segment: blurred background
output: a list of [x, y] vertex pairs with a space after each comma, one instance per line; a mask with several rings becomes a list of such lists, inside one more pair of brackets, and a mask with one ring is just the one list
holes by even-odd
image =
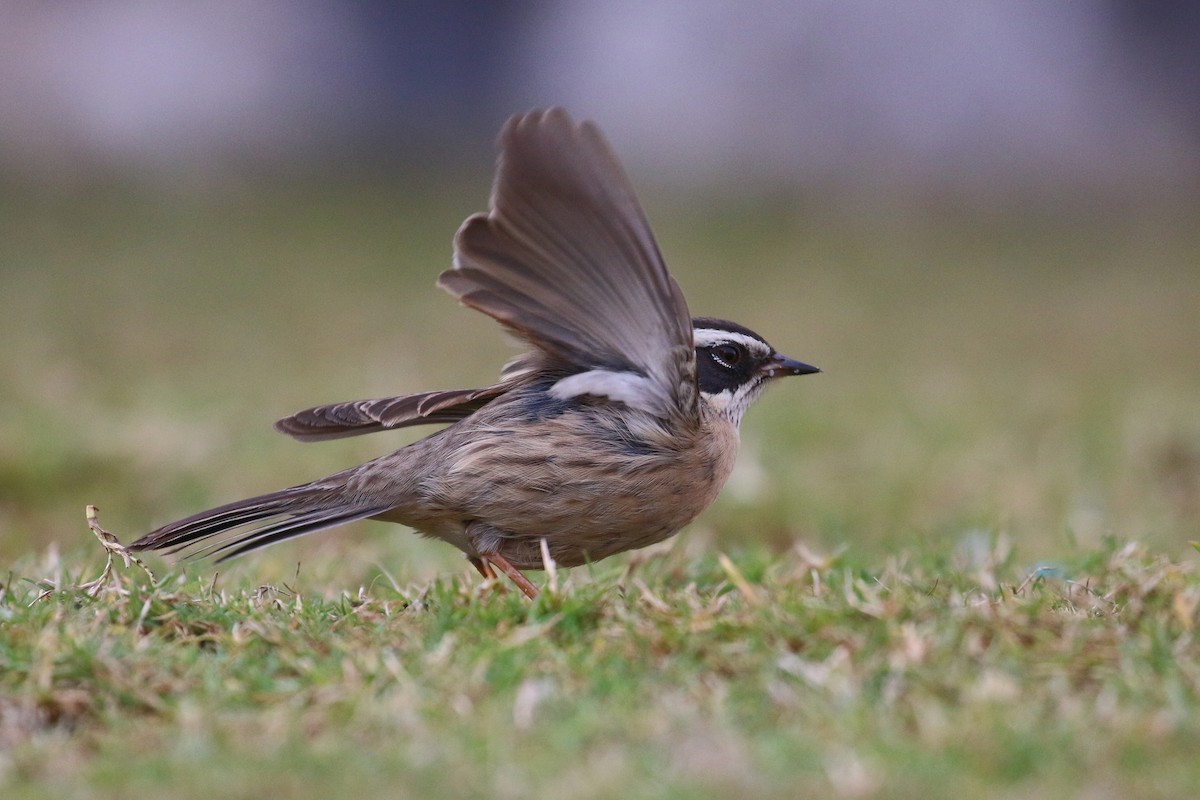
[[[511, 352], [489, 320], [461, 309], [432, 286], [460, 220], [486, 206], [496, 132], [509, 113], [554, 103], [599, 123], [623, 159], [694, 312], [736, 318], [826, 373], [776, 387], [745, 422], [743, 460], [724, 498], [689, 533], [683, 547], [808, 544], [890, 554], [918, 545], [958, 552], [1003, 535], [1035, 559], [1115, 537], [1143, 539], [1184, 558], [1200, 512], [1200, 183], [1200, 9], [1174, 2], [1047, 4], [1007, 0], [881, 4], [813, 0], [473, 3], [206, 2], [180, 6], [112, 0], [0, 3], [0, 557], [91, 547], [82, 516], [88, 502], [123, 540], [206, 506], [313, 478], [411, 441], [412, 431], [305, 447], [272, 433], [272, 420], [314, 403], [488, 382]], [[368, 573], [377, 562], [407, 579], [462, 564], [455, 554], [370, 522], [347, 533], [286, 545], [237, 568], [262, 576], [337, 552], [339, 563]]]

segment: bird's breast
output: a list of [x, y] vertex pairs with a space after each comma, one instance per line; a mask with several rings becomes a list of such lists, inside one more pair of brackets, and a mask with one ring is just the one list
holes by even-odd
[[536, 567], [541, 564], [540, 540], [545, 538], [555, 560], [567, 567], [652, 544], [677, 532], [712, 502], [732, 470], [738, 443], [737, 428], [720, 418], [702, 420], [700, 424], [672, 428], [655, 419], [602, 405], [566, 409], [541, 406], [537, 414], [517, 413], [498, 418], [472, 420], [444, 453], [441, 464], [422, 485], [423, 505], [439, 515], [452, 514], [464, 522], [479, 521], [506, 534], [504, 554], [516, 567]]

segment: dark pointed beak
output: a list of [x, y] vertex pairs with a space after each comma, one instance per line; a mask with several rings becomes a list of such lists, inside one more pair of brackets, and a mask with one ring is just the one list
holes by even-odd
[[762, 370], [768, 378], [775, 378], [796, 375], [814, 374], [822, 371], [818, 368], [780, 354], [776, 354], [762, 366]]

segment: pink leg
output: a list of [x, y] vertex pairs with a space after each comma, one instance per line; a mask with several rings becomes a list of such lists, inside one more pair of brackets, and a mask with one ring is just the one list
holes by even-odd
[[490, 570], [490, 565], [494, 565], [510, 578], [524, 594], [532, 600], [537, 598], [539, 591], [518, 569], [513, 566], [502, 556], [498, 554], [487, 554], [482, 557], [484, 565]]

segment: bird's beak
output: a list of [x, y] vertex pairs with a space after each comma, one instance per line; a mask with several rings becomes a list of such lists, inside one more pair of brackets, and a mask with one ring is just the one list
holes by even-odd
[[769, 379], [787, 376], [811, 374], [822, 372], [819, 368], [776, 353], [772, 358], [763, 365], [762, 371]]

